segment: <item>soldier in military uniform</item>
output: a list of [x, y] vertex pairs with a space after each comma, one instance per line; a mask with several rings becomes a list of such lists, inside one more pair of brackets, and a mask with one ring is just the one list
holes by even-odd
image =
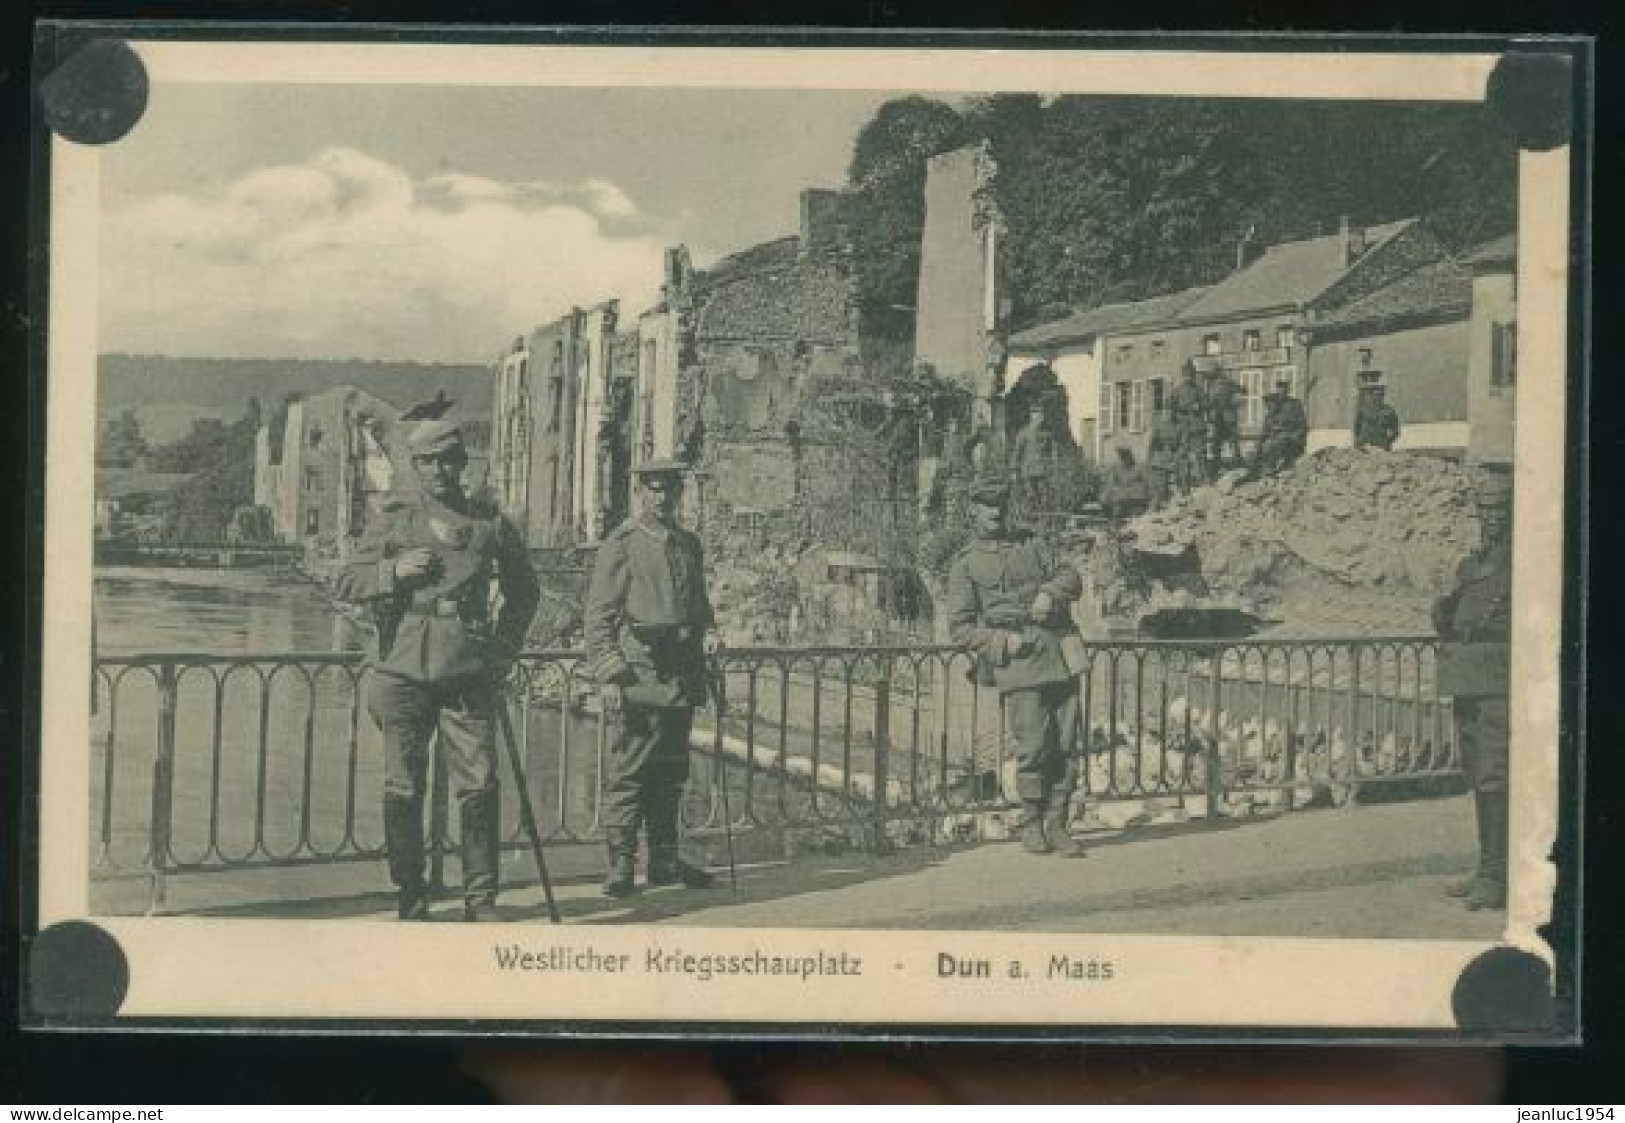
[[1308, 422], [1302, 403], [1290, 394], [1291, 384], [1286, 378], [1277, 381], [1274, 390], [1265, 397], [1265, 413], [1249, 479], [1272, 476], [1291, 467], [1303, 454], [1307, 446]]
[[1150, 505], [1153, 509], [1162, 507], [1170, 500], [1176, 483], [1183, 484], [1180, 462], [1183, 450], [1183, 432], [1169, 409], [1165, 406], [1156, 411], [1152, 424], [1148, 447], [1148, 460], [1150, 480]]
[[1356, 416], [1353, 436], [1355, 448], [1377, 447], [1391, 452], [1401, 433], [1399, 416], [1393, 406], [1386, 401], [1384, 383], [1378, 378], [1374, 377], [1361, 388], [1360, 403]]
[[1473, 910], [1505, 908], [1507, 890], [1511, 547], [1509, 528], [1510, 482], [1502, 472], [1486, 468], [1476, 487], [1482, 538], [1479, 550], [1460, 565], [1454, 590], [1434, 604], [1434, 625], [1442, 640], [1437, 669], [1439, 694], [1452, 699], [1456, 734], [1464, 772], [1474, 795], [1479, 857], [1477, 872], [1448, 890]]
[[1215, 367], [1208, 371], [1204, 393], [1208, 436], [1207, 461], [1209, 478], [1215, 478], [1223, 469], [1227, 450], [1231, 463], [1239, 463], [1242, 458], [1240, 447], [1240, 416], [1243, 388], [1224, 371]]
[[1208, 402], [1195, 361], [1187, 359], [1183, 367], [1182, 376], [1169, 395], [1169, 411], [1180, 434], [1179, 472], [1178, 479], [1181, 490], [1188, 491], [1207, 481]]
[[1080, 853], [1067, 831], [1068, 808], [1076, 781], [1075, 739], [1078, 714], [1077, 685], [1062, 653], [1062, 643], [1073, 630], [1069, 610], [1083, 590], [1078, 570], [1046, 549], [1037, 538], [1010, 529], [1007, 524], [1008, 487], [1003, 480], [983, 478], [972, 488], [971, 501], [977, 536], [952, 565], [948, 585], [948, 619], [953, 640], [972, 649], [1002, 695], [1007, 726], [1015, 742], [1018, 796], [1024, 808], [1022, 843], [1032, 853]]
[[679, 851], [680, 796], [688, 775], [693, 710], [707, 701], [707, 659], [717, 648], [699, 538], [676, 524], [686, 464], [675, 460], [655, 460], [636, 467], [640, 513], [608, 535], [599, 548], [588, 593], [583, 624], [586, 653], [607, 715], [613, 724], [613, 750], [606, 764], [603, 817], [609, 861], [603, 893], [614, 898], [632, 894], [639, 827], [645, 828], [649, 847], [648, 880], [651, 886], [705, 887], [713, 880], [707, 872], [681, 859]]
[[[494, 920], [498, 883], [498, 785], [493, 721], [502, 702], [500, 681], [520, 650], [539, 598], [539, 586], [518, 531], [490, 505], [467, 495], [460, 479], [468, 458], [458, 426], [433, 415], [410, 430], [407, 441], [422, 494], [389, 499], [364, 532], [338, 582], [338, 597], [369, 608], [379, 636], [369, 693], [369, 709], [383, 732], [385, 763], [383, 818], [390, 876], [399, 893], [398, 914], [402, 920], [427, 920], [429, 899], [424, 880], [423, 810], [429, 743], [435, 729], [458, 807], [465, 920]], [[491, 579], [501, 594], [493, 620]]]

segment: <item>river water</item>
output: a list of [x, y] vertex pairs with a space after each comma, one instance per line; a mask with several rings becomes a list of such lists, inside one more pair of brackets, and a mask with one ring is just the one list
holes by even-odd
[[106, 655], [178, 653], [243, 654], [353, 650], [363, 646], [366, 636], [335, 610], [323, 588], [295, 574], [256, 570], [175, 569], [111, 567], [97, 569], [94, 599], [97, 652]]

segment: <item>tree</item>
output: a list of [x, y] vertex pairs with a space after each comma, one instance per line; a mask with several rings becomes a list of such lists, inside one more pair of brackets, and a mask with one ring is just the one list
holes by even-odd
[[943, 103], [918, 96], [885, 102], [856, 138], [848, 173], [849, 191], [844, 201], [842, 221], [854, 270], [863, 333], [892, 362], [905, 357], [912, 348], [913, 316], [906, 313], [915, 303], [920, 261], [920, 241], [924, 226], [924, 188], [927, 160], [934, 155], [954, 149], [962, 143], [964, 121], [958, 111]]
[[1003, 94], [972, 101], [962, 110], [915, 97], [885, 104], [856, 139], [849, 177], [847, 216], [867, 326], [886, 308], [911, 303], [918, 272], [926, 159], [973, 141], [987, 141], [997, 166], [997, 193], [1007, 224], [1005, 267], [1014, 327], [1053, 317], [1060, 308], [1136, 299], [1218, 280], [1235, 268], [1238, 244], [1249, 231], [1258, 246], [1331, 232], [1341, 217], [1363, 226], [1420, 215], [1453, 246], [1464, 247], [1515, 227], [1517, 154], [1479, 105], [1151, 98], [1067, 94], [1046, 102], [1034, 94]]
[[115, 416], [107, 419], [102, 423], [95, 451], [95, 459], [98, 467], [125, 470], [133, 469], [140, 464], [148, 452], [148, 445], [142, 434], [138, 416], [133, 409], [126, 409]]

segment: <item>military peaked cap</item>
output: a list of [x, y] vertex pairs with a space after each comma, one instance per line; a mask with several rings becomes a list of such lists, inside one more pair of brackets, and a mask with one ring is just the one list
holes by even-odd
[[464, 449], [463, 435], [459, 424], [443, 417], [421, 421], [412, 427], [407, 436], [407, 443], [413, 457]]

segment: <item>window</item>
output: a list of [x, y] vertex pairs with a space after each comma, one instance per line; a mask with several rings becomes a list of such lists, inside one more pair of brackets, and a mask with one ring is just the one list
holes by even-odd
[[1165, 341], [1160, 339], [1151, 341], [1150, 346], [1150, 356], [1153, 361], [1161, 361], [1165, 359], [1167, 350]]
[[1131, 432], [1139, 433], [1146, 429], [1146, 382], [1141, 379], [1128, 384], [1130, 388], [1130, 423], [1128, 427]]
[[1126, 381], [1114, 383], [1115, 388], [1114, 417], [1116, 427], [1121, 430], [1130, 431], [1131, 417], [1132, 384]]
[[1118, 364], [1123, 364], [1129, 362], [1132, 358], [1133, 352], [1133, 348], [1131, 344], [1118, 344], [1114, 351], [1114, 362]]
[[1107, 381], [1102, 381], [1100, 391], [1100, 399], [1098, 411], [1100, 428], [1102, 435], [1110, 435], [1114, 430], [1114, 383]]
[[1160, 378], [1149, 379], [1151, 403], [1151, 411], [1153, 417], [1164, 409], [1165, 403], [1165, 380]]
[[1202, 336], [1202, 354], [1208, 356], [1215, 356], [1221, 354], [1221, 336], [1217, 333], [1210, 333]]
[[320, 527], [320, 514], [319, 509], [315, 507], [310, 507], [306, 513], [306, 520], [305, 533], [308, 535], [315, 535], [319, 533]]
[[1243, 393], [1241, 417], [1242, 425], [1248, 428], [1256, 428], [1261, 424], [1263, 416], [1263, 396], [1267, 388], [1265, 385], [1266, 371], [1260, 368], [1245, 368], [1240, 373], [1240, 381]]
[[316, 491], [319, 485], [319, 473], [316, 468], [306, 467], [304, 475], [304, 484], [306, 492], [312, 492]]
[[1246, 352], [1258, 352], [1261, 348], [1261, 333], [1259, 329], [1246, 329], [1242, 335], [1242, 350]]
[[1490, 390], [1492, 395], [1500, 396], [1516, 385], [1516, 322], [1491, 324]]
[[1294, 327], [1290, 324], [1278, 326], [1276, 330], [1275, 345], [1277, 349], [1288, 350], [1295, 345], [1296, 335]]

